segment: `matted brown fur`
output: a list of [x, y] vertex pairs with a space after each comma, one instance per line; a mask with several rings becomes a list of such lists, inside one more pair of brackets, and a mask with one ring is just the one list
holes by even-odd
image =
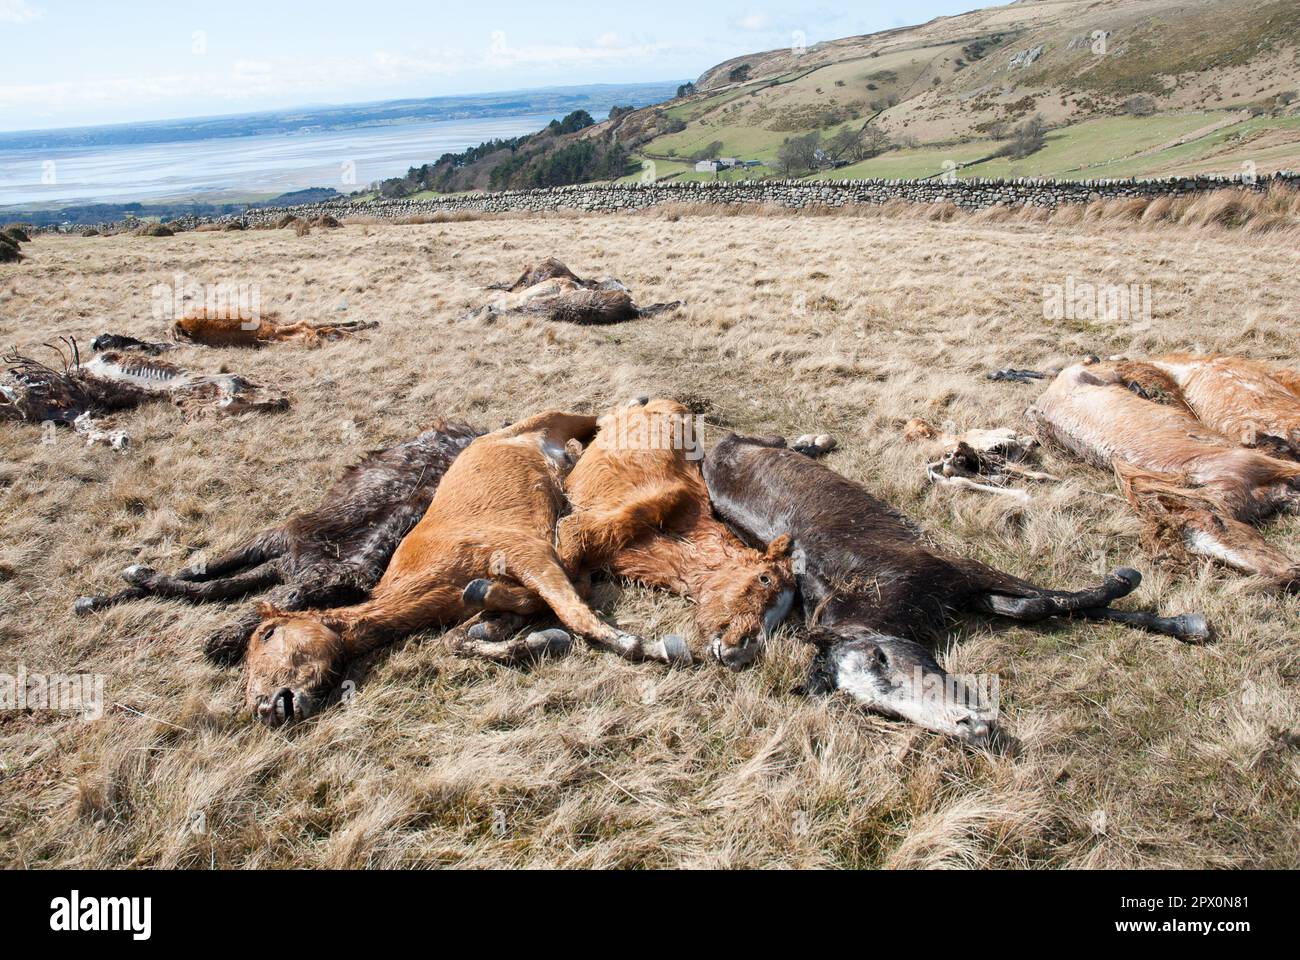
[[376, 323], [350, 322], [336, 324], [280, 323], [276, 313], [268, 313], [253, 319], [242, 318], [235, 313], [199, 309], [186, 311], [173, 325], [174, 334], [179, 338], [212, 347], [258, 347], [274, 342], [295, 341], [312, 345], [353, 336], [359, 331], [376, 327]]
[[746, 546], [714, 516], [700, 468], [703, 449], [696, 440], [690, 411], [677, 401], [662, 399], [610, 411], [600, 419], [600, 430], [566, 480], [565, 489], [573, 510], [557, 527], [557, 551], [571, 574], [604, 570], [693, 600], [697, 627], [716, 659], [738, 669], [758, 654], [766, 616], [788, 610], [795, 589], [788, 556], [789, 538], [776, 538], [764, 552]]
[[1126, 496], [1145, 524], [1146, 542], [1176, 556], [1204, 555], [1247, 573], [1261, 575], [1284, 589], [1300, 586], [1300, 565], [1268, 543], [1251, 524], [1282, 508], [1300, 505], [1300, 466], [1240, 446], [1237, 441], [1198, 421], [1183, 403], [1165, 404], [1146, 399], [1130, 389], [1132, 364], [1084, 363], [1063, 369], [1026, 414], [1043, 439], [1051, 441], [1097, 466], [1114, 471]]

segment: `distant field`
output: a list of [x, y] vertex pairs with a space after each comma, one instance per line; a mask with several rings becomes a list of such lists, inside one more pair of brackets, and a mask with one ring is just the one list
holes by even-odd
[[[958, 178], [1036, 177], [1074, 179], [1156, 176], [1201, 172], [1242, 173], [1245, 160], [1254, 160], [1260, 173], [1300, 167], [1300, 117], [1265, 118], [1237, 121], [1209, 133], [1208, 129], [1235, 116], [1223, 110], [1143, 118], [1119, 117], [1086, 121], [1049, 132], [1045, 148], [1017, 162], [1004, 158], [976, 162], [996, 151], [1002, 144], [992, 140], [892, 150], [862, 162], [812, 175], [809, 179], [910, 179], [940, 176], [951, 163]], [[1206, 134], [1187, 143], [1175, 142], [1205, 128]]]
[[[702, 216], [666, 208], [647, 215], [519, 218], [313, 231], [188, 232], [169, 238], [40, 236], [0, 272], [0, 341], [48, 357], [41, 344], [61, 334], [163, 336], [150, 290], [182, 273], [197, 282], [259, 282], [264, 306], [289, 320], [378, 319], [364, 340], [248, 351], [182, 345], [169, 357], [198, 371], [225, 368], [288, 391], [293, 407], [277, 417], [187, 423], [165, 404], [118, 416], [135, 443], [122, 454], [26, 425], [0, 424], [0, 491], [7, 531], [0, 548], [0, 673], [86, 671], [105, 676], [106, 713], [90, 722], [45, 712], [0, 711], [0, 862], [12, 867], [698, 866], [703, 867], [1294, 867], [1300, 863], [1300, 700], [1300, 596], [1274, 596], [1217, 567], [1170, 568], [1150, 559], [1110, 476], [1048, 453], [1044, 466], [1064, 481], [1042, 487], [1028, 506], [933, 488], [923, 477], [924, 450], [901, 440], [902, 425], [916, 415], [960, 428], [1017, 425], [1039, 387], [988, 382], [997, 367], [1042, 367], [1090, 353], [1225, 350], [1297, 363], [1295, 237], [1113, 222], [995, 222], [1005, 209], [935, 223], [924, 207], [908, 216]], [[971, 617], [944, 636], [939, 653], [951, 672], [997, 674], [1008, 749], [982, 752], [862, 711], [846, 700], [795, 697], [811, 652], [794, 623], [780, 629], [756, 667], [743, 672], [634, 665], [579, 645], [571, 655], [520, 671], [455, 656], [427, 629], [355, 666], [356, 697], [299, 727], [272, 733], [244, 717], [241, 673], [204, 662], [200, 639], [231, 618], [232, 606], [147, 601], [76, 619], [72, 598], [113, 587], [129, 562], [178, 569], [199, 551], [212, 556], [308, 503], [365, 450], [398, 442], [446, 416], [488, 426], [551, 407], [597, 412], [640, 393], [684, 397], [708, 414], [707, 445], [729, 430], [787, 435], [827, 429], [840, 441], [827, 463], [919, 520], [939, 545], [1056, 586], [1077, 586], [1119, 563], [1139, 567], [1145, 582], [1128, 604], [1168, 612], [1205, 610], [1221, 631], [1218, 643], [1200, 648], [1098, 622], [1026, 626]], [[526, 261], [557, 255], [581, 274], [619, 276], [640, 301], [686, 300], [682, 312], [600, 329], [520, 319], [462, 320]], [[1043, 289], [1070, 276], [1089, 282], [1151, 284], [1152, 320], [1129, 323], [1044, 320]], [[596, 590], [602, 613], [648, 635], [680, 630], [699, 647], [687, 604], [612, 581]], [[1266, 529], [1294, 554], [1300, 549], [1300, 517], [1282, 517]]]

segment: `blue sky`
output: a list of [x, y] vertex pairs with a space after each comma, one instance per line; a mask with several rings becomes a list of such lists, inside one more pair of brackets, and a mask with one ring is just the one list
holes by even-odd
[[788, 45], [793, 31], [803, 31], [809, 43], [915, 23], [975, 8], [975, 0], [871, 0], [851, 4], [708, 0], [577, 0], [559, 3], [482, 0], [456, 3], [365, 0], [179, 2], [159, 0], [0, 0], [0, 131], [236, 113], [322, 103], [341, 103], [589, 83], [692, 79], [709, 66], [731, 56]]

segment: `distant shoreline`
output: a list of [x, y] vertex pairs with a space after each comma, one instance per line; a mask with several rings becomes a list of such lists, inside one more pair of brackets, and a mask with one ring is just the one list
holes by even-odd
[[[162, 210], [152, 215], [179, 216], [200, 208], [242, 206], [312, 187], [332, 188], [343, 195], [365, 190], [369, 184], [490, 140], [533, 133], [574, 109], [585, 109], [603, 117], [613, 105], [647, 105], [673, 96], [674, 84], [607, 85], [538, 92], [529, 101], [516, 94], [507, 113], [500, 97], [480, 105], [487, 115], [470, 118], [433, 118], [414, 116], [427, 101], [401, 101], [370, 107], [349, 107], [318, 114], [286, 113], [275, 115], [287, 128], [266, 131], [267, 116], [250, 117], [249, 133], [227, 134], [225, 122], [192, 121], [186, 131], [202, 135], [152, 143], [153, 131], [140, 132], [151, 125], [128, 125], [115, 143], [78, 143], [76, 130], [62, 131], [63, 142], [52, 141], [42, 148], [13, 146], [16, 136], [0, 134], [0, 214], [10, 219], [65, 212], [71, 222], [87, 222], [76, 213], [85, 207], [142, 205]], [[439, 110], [453, 109], [447, 100], [454, 99], [457, 112], [469, 110], [468, 98], [438, 98]], [[304, 130], [312, 119], [324, 119], [329, 127]]]

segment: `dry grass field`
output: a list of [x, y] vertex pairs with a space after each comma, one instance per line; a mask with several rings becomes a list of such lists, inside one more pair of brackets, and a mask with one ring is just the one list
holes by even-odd
[[[254, 352], [183, 346], [169, 356], [197, 370], [227, 367], [290, 393], [290, 412], [241, 421], [186, 421], [162, 403], [119, 417], [135, 443], [123, 453], [12, 423], [0, 428], [0, 672], [102, 673], [106, 710], [94, 721], [42, 711], [0, 713], [0, 864], [23, 867], [274, 867], [496, 866], [1105, 867], [1300, 865], [1300, 603], [1216, 568], [1169, 569], [1141, 554], [1137, 525], [1107, 476], [1047, 454], [1044, 465], [1064, 479], [1026, 505], [930, 487], [900, 428], [914, 415], [960, 427], [1015, 425], [1039, 387], [986, 381], [988, 370], [1059, 363], [1083, 354], [1208, 349], [1297, 362], [1297, 231], [1265, 233], [1065, 215], [1041, 223], [990, 215], [707, 215], [662, 210], [642, 215], [495, 219], [393, 226], [353, 223], [338, 231], [192, 232], [171, 237], [39, 237], [0, 273], [0, 342], [35, 351], [56, 334], [161, 336], [151, 291], [183, 271], [199, 283], [260, 283], [263, 306], [289, 320], [376, 319], [368, 339]], [[594, 411], [641, 393], [678, 396], [706, 412], [712, 433], [831, 431], [841, 444], [826, 462], [922, 521], [936, 543], [1053, 585], [1074, 586], [1119, 563], [1139, 567], [1146, 581], [1128, 604], [1169, 612], [1204, 609], [1221, 632], [1218, 643], [1201, 648], [1107, 624], [1016, 625], [971, 617], [951, 633], [941, 659], [952, 672], [997, 674], [1007, 743], [985, 752], [862, 711], [846, 700], [793, 696], [811, 653], [789, 623], [750, 671], [633, 665], [584, 647], [524, 671], [453, 657], [428, 630], [354, 667], [357, 696], [299, 727], [271, 732], [244, 716], [241, 674], [206, 664], [199, 644], [231, 611], [151, 600], [76, 619], [72, 599], [112, 587], [130, 562], [177, 569], [198, 552], [212, 556], [305, 505], [365, 450], [399, 441], [444, 416], [490, 426], [550, 407]], [[517, 318], [463, 322], [489, 282], [512, 279], [525, 261], [547, 255], [627, 282], [639, 302], [687, 300], [684, 311], [611, 328], [579, 328]], [[1044, 320], [1044, 287], [1067, 280], [1151, 286], [1152, 317], [1120, 321]], [[693, 633], [682, 601], [610, 582], [595, 597], [603, 613], [639, 631]], [[1300, 517], [1275, 520], [1269, 534], [1300, 554]]]

